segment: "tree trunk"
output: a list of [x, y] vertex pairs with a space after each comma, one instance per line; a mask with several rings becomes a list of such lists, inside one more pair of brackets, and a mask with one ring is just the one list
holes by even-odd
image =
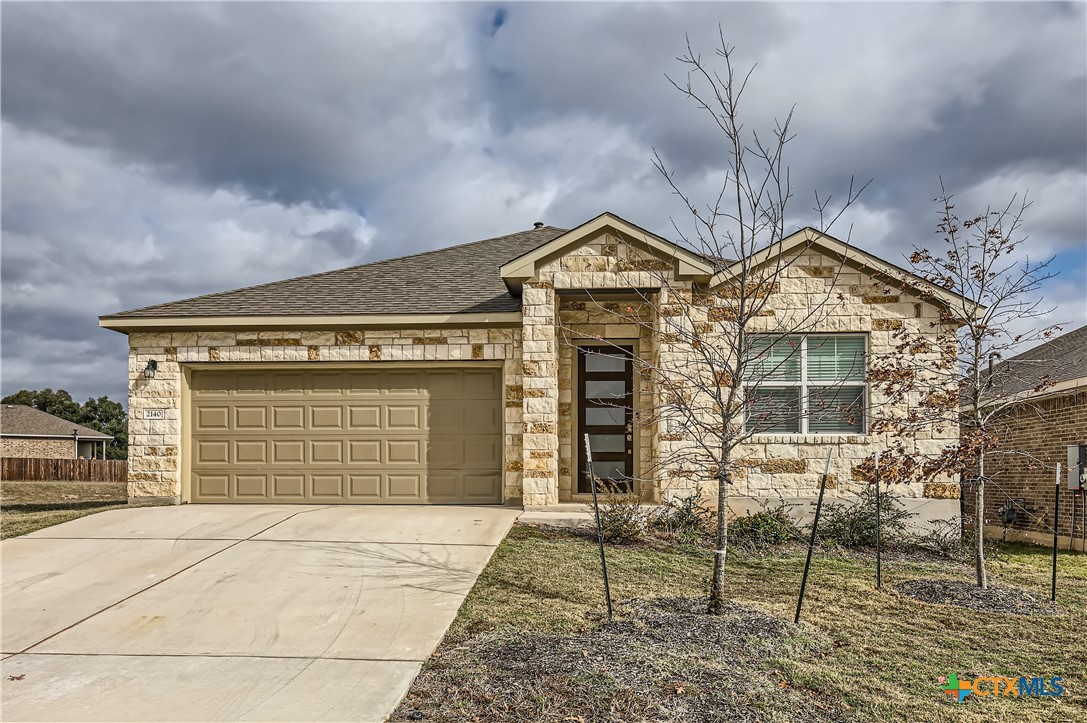
[[724, 577], [727, 548], [728, 508], [728, 491], [730, 480], [729, 472], [725, 471], [718, 474], [718, 509], [717, 532], [713, 565], [713, 570], [709, 601], [709, 613], [714, 614], [723, 614], [725, 610], [725, 602]]
[[979, 456], [978, 473], [975, 489], [975, 512], [974, 531], [976, 580], [978, 587], [983, 590], [987, 589], [987, 578], [985, 566], [984, 539], [984, 504], [985, 500], [984, 495], [985, 484], [984, 480], [985, 454], [983, 451]]

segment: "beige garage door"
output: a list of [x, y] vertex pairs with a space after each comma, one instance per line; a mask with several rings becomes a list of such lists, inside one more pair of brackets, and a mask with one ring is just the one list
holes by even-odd
[[193, 370], [191, 378], [190, 442], [192, 502], [282, 502], [415, 504], [422, 503], [501, 503], [502, 417], [500, 377], [498, 369], [312, 369], [287, 368], [278, 370]]

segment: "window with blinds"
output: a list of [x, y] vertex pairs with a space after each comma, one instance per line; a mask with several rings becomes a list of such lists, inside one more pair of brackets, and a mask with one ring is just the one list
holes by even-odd
[[753, 354], [746, 371], [748, 412], [746, 422], [748, 431], [775, 434], [833, 434], [837, 433], [860, 434], [865, 432], [866, 374], [866, 337], [862, 335], [804, 335], [753, 339]]

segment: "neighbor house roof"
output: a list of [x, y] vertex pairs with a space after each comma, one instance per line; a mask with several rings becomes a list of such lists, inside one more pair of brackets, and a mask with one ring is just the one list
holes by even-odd
[[1047, 394], [1077, 386], [1087, 385], [1087, 324], [1026, 351], [1001, 363], [994, 368], [994, 377], [999, 379], [1002, 392], [1010, 395], [1030, 392], [1035, 389], [1044, 376], [1051, 384], [1041, 392]]
[[75, 435], [82, 439], [91, 439], [108, 440], [114, 437], [85, 426], [80, 425], [25, 405], [4, 404], [0, 409], [0, 435], [12, 437], [30, 437], [71, 438]]
[[520, 299], [512, 295], [503, 282], [499, 269], [503, 263], [523, 255], [565, 233], [565, 229], [544, 226], [526, 231], [403, 257], [151, 306], [104, 316], [102, 321], [166, 317], [248, 316], [338, 316], [520, 312]]

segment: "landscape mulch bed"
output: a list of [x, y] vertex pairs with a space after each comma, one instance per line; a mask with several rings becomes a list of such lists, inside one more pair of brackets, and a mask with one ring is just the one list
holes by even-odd
[[921, 602], [950, 605], [984, 611], [1022, 615], [1053, 615], [1059, 612], [1058, 606], [1049, 600], [1022, 589], [1011, 587], [992, 587], [984, 591], [971, 582], [935, 578], [924, 578], [905, 581], [893, 586], [900, 593]]
[[633, 600], [617, 606], [615, 619], [587, 632], [566, 635], [517, 632], [486, 632], [461, 641], [446, 641], [427, 664], [390, 720], [471, 721], [567, 721], [578, 723], [605, 721], [808, 721], [837, 720], [847, 714], [840, 701], [824, 699], [793, 689], [775, 667], [777, 658], [819, 655], [824, 645], [796, 627], [753, 608], [733, 603], [724, 615], [707, 615], [705, 600], [686, 598]]

